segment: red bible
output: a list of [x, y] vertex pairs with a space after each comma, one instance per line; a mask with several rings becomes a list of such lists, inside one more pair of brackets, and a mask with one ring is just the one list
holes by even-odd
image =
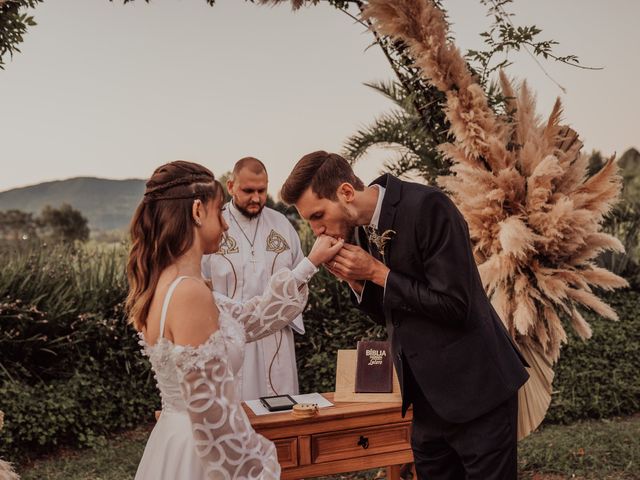
[[390, 343], [386, 341], [358, 341], [357, 346], [356, 377], [355, 386], [355, 393], [388, 393], [393, 391], [393, 367], [390, 348]]

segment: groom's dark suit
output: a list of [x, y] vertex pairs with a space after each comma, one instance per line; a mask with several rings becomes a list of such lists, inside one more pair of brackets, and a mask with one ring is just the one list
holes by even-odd
[[403, 415], [410, 404], [414, 405], [412, 443], [419, 477], [431, 480], [446, 479], [515, 478], [515, 444], [518, 388], [528, 379], [524, 361], [486, 296], [473, 256], [466, 222], [449, 198], [437, 188], [402, 181], [388, 174], [373, 181], [386, 188], [377, 229], [381, 233], [389, 229], [397, 232], [385, 247], [384, 260], [390, 271], [384, 288], [369, 282], [365, 284], [359, 308], [386, 325], [392, 347], [394, 362], [402, 389]]

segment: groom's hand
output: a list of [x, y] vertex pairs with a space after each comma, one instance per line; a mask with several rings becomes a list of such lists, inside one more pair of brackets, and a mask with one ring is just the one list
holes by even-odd
[[324, 264], [324, 267], [339, 280], [348, 283], [352, 290], [358, 294], [358, 295], [362, 294], [364, 287], [364, 282], [356, 280], [349, 280], [339, 275], [336, 271], [331, 268], [331, 265], [333, 265], [333, 260], [327, 264]]
[[338, 277], [350, 282], [363, 282], [367, 280], [384, 287], [388, 275], [390, 271], [388, 267], [358, 246], [345, 243], [342, 248], [328, 265], [331, 272]]

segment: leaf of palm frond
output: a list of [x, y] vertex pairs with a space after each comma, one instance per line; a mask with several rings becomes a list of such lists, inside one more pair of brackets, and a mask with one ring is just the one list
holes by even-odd
[[402, 110], [410, 116], [415, 116], [417, 121], [424, 120], [416, 107], [419, 103], [427, 109], [435, 107], [439, 101], [431, 99], [428, 101], [423, 98], [424, 92], [418, 88], [414, 90], [407, 90], [401, 83], [394, 81], [386, 82], [365, 82], [364, 85], [369, 87], [386, 97], [393, 102]]
[[404, 108], [406, 99], [410, 95], [403, 86], [398, 81], [374, 81], [372, 82], [364, 82], [364, 85], [376, 91], [395, 103], [398, 107]]
[[569, 150], [575, 143], [580, 141], [578, 134], [572, 129], [568, 126], [563, 126], [560, 131], [558, 137], [559, 142], [557, 148], [565, 152]]
[[397, 158], [386, 160], [383, 165], [383, 169], [395, 176], [401, 177], [413, 171], [420, 170], [421, 158], [413, 152], [409, 151], [405, 151]]
[[352, 162], [357, 161], [370, 147], [383, 145], [398, 144], [412, 150], [417, 148], [413, 140], [412, 135], [407, 128], [409, 121], [407, 115], [400, 111], [396, 111], [389, 114], [384, 114], [368, 126], [357, 131], [358, 132], [347, 139], [343, 148], [346, 157]]

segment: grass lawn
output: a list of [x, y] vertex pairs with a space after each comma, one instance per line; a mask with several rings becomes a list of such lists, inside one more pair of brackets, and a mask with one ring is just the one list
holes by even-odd
[[[521, 480], [559, 480], [563, 479], [606, 480], [628, 480], [640, 478], [640, 415], [620, 419], [579, 422], [568, 426], [556, 425], [546, 427], [519, 443], [520, 476]], [[51, 457], [42, 459], [20, 469], [22, 480], [121, 480], [133, 478], [149, 432], [149, 427], [134, 430], [110, 439], [98, 447], [87, 450], [63, 451]], [[376, 472], [371, 471], [333, 477], [337, 479], [373, 479]]]
[[622, 419], [578, 422], [574, 424], [565, 426], [555, 425], [546, 427], [522, 441], [519, 450], [519, 458], [521, 478], [535, 480], [577, 479], [604, 480], [640, 479], [640, 414]]

